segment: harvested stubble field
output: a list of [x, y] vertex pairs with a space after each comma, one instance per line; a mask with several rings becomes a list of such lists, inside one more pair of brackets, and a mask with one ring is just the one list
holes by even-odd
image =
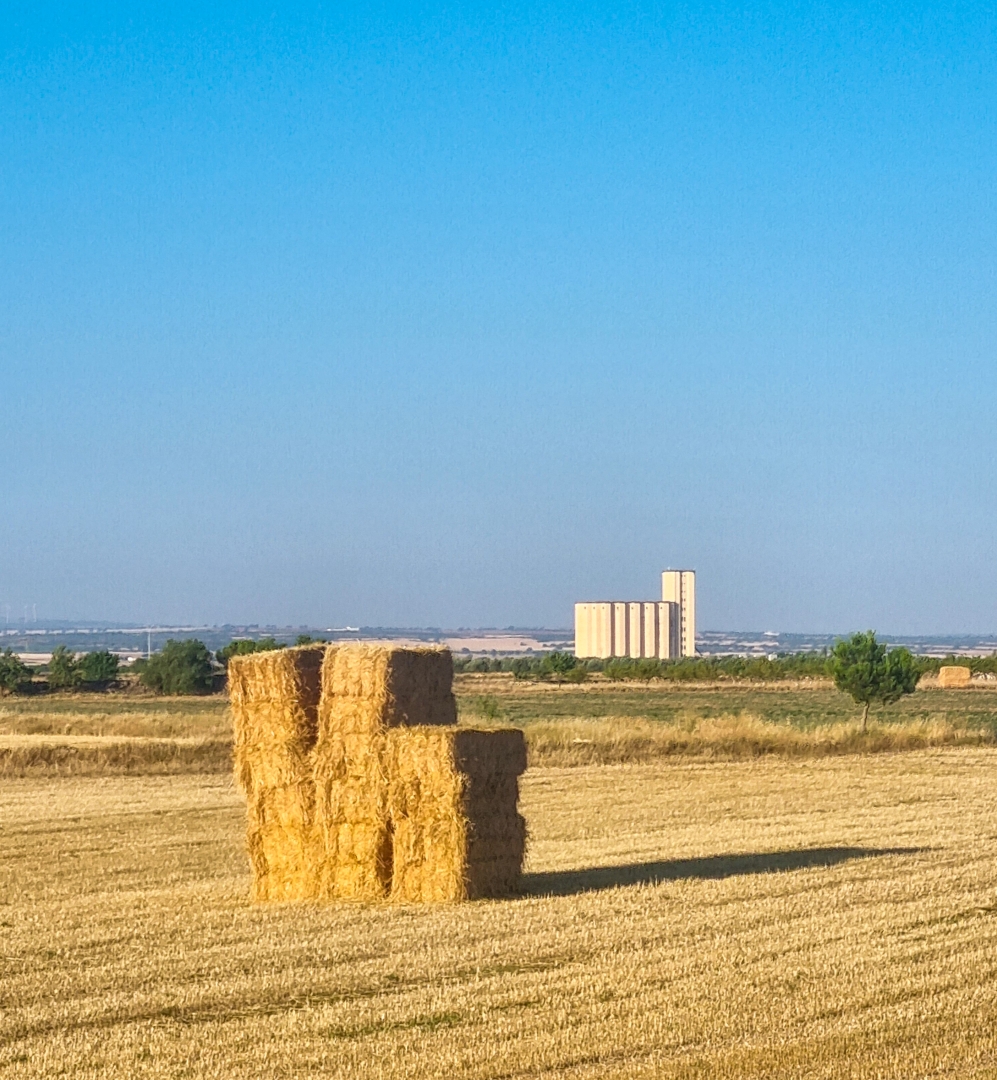
[[43, 775], [95, 775], [208, 772], [230, 772], [231, 766], [232, 723], [225, 697], [159, 698], [148, 696], [105, 694], [69, 694], [0, 700], [0, 777]]
[[675, 759], [640, 765], [533, 769], [524, 776], [522, 804], [533, 835], [523, 898], [452, 906], [249, 905], [243, 805], [227, 776], [12, 779], [0, 785], [0, 1077], [348, 1077], [997, 1077], [997, 754], [966, 748], [892, 754], [722, 762]]
[[179, 698], [128, 694], [102, 693], [98, 694], [48, 694], [35, 697], [9, 697], [0, 699], [0, 735], [29, 735], [121, 736], [139, 738], [232, 739], [232, 724], [227, 698], [221, 695]]
[[[771, 754], [802, 757], [948, 746], [997, 746], [997, 683], [960, 690], [923, 689], [885, 710], [874, 710], [868, 733], [860, 733], [854, 703], [827, 683], [740, 685], [621, 684], [598, 680], [579, 686], [516, 682], [511, 675], [458, 675], [454, 682], [461, 722], [480, 727], [516, 726], [524, 728], [532, 766], [631, 763], [675, 756], [693, 756], [732, 760]], [[170, 699], [124, 695], [54, 695], [0, 701], [0, 776], [56, 774], [99, 775], [142, 772], [227, 772], [231, 767], [231, 719], [225, 697]], [[47, 738], [26, 741], [15, 736], [43, 735]], [[98, 744], [82, 737], [100, 736]]]

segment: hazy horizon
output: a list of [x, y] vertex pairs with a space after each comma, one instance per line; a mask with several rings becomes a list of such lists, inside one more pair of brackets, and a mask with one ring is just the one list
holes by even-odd
[[756, 626], [793, 634], [815, 625], [936, 636], [984, 633], [997, 607], [994, 510], [997, 433], [987, 392], [994, 371], [997, 22], [974, 10], [745, 10], [731, 6], [565, 5], [477, 10], [226, 5], [147, 12], [112, 4], [76, 12], [42, 8], [0, 14], [0, 383], [5, 467], [0, 474], [0, 612], [37, 604], [38, 618], [191, 624], [552, 627], [570, 625], [573, 602], [593, 598], [656, 599], [666, 565], [696, 568], [700, 627]]
[[[150, 621], [142, 622], [111, 621], [97, 619], [86, 622], [52, 618], [28, 624], [11, 622], [3, 626], [3, 632], [13, 636], [95, 630], [101, 632], [138, 633], [150, 628], [154, 631], [189, 630], [253, 629], [262, 632], [273, 630], [284, 633], [313, 632], [387, 631], [398, 634], [438, 632], [452, 634], [550, 632], [560, 634], [572, 634], [575, 630], [572, 622], [561, 624], [458, 625], [452, 626], [430, 624], [408, 625], [365, 624], [332, 626], [325, 623], [312, 624], [299, 622], [280, 623], [207, 621], [202, 623], [186, 622], [171, 623]], [[796, 638], [828, 638], [846, 636], [854, 632], [872, 629], [882, 639], [958, 640], [962, 639], [983, 641], [990, 638], [997, 638], [997, 630], [980, 631], [975, 630], [946, 634], [911, 634], [885, 628], [859, 627], [832, 629], [777, 630], [770, 628], [724, 628], [698, 626], [697, 635], [717, 637], [721, 635]]]

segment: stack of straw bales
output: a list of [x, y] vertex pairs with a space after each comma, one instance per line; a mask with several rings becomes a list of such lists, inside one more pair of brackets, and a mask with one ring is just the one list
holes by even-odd
[[971, 668], [960, 666], [943, 666], [939, 668], [938, 683], [939, 687], [946, 688], [961, 688], [970, 685], [971, 679]]
[[314, 896], [315, 796], [311, 757], [316, 742], [323, 647], [304, 647], [231, 658], [228, 669], [230, 699], [234, 722], [234, 758], [236, 782], [248, 799], [248, 849], [253, 871], [253, 899], [292, 900]]
[[236, 776], [249, 804], [249, 846], [256, 899], [452, 900], [509, 894], [517, 888], [525, 847], [525, 823], [517, 811], [518, 777], [525, 769], [525, 745], [520, 731], [485, 732], [457, 729], [450, 651], [354, 645], [284, 650], [235, 658], [230, 663], [230, 684], [236, 728]]

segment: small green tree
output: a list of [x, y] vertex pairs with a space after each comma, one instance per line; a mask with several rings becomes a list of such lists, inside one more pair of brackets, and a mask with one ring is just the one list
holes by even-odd
[[560, 682], [577, 666], [577, 660], [573, 652], [561, 651], [554, 651], [543, 657], [540, 666], [540, 673], [544, 676], [552, 676], [556, 682]]
[[69, 689], [78, 685], [79, 681], [78, 663], [74, 652], [64, 645], [59, 645], [54, 650], [48, 665], [48, 685], [54, 689]]
[[8, 647], [4, 652], [0, 653], [0, 695], [19, 692], [27, 686], [31, 678], [30, 671], [17, 655]]
[[908, 650], [903, 648], [887, 651], [886, 645], [878, 642], [873, 631], [853, 634], [850, 639], [837, 641], [831, 655], [830, 670], [838, 689], [849, 694], [855, 702], [863, 705], [862, 732], [866, 732], [870, 705], [877, 701], [884, 705], [892, 703], [915, 690], [920, 674], [916, 662]]
[[516, 680], [525, 680], [538, 673], [538, 661], [527, 657], [515, 657], [511, 663], [510, 668]]
[[169, 639], [161, 651], [150, 657], [140, 677], [145, 685], [163, 694], [176, 695], [204, 694], [210, 692], [212, 685], [212, 670], [211, 655], [204, 643], [196, 639], [180, 640]]
[[102, 650], [88, 653], [76, 662], [76, 672], [79, 682], [86, 686], [96, 688], [104, 688], [117, 679], [119, 668], [119, 660], [116, 655], [106, 650]]
[[612, 681], [622, 681], [633, 677], [634, 664], [629, 658], [615, 658], [608, 661], [604, 666], [604, 673], [607, 678]]
[[258, 652], [275, 650], [285, 648], [283, 644], [277, 642], [273, 637], [269, 636], [258, 640], [250, 639], [235, 639], [216, 653], [217, 661], [227, 667], [229, 659], [233, 656], [249, 655]]

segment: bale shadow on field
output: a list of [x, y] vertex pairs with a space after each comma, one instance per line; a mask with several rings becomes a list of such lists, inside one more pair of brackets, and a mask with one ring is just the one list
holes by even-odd
[[820, 847], [758, 853], [729, 854], [690, 859], [683, 859], [587, 868], [575, 870], [523, 874], [521, 892], [528, 896], [563, 896], [638, 884], [654, 884], [665, 881], [696, 879], [715, 880], [742, 875], [775, 873], [815, 867], [830, 867], [847, 861], [885, 856], [910, 855], [930, 850], [923, 847], [868, 848], [863, 847]]

